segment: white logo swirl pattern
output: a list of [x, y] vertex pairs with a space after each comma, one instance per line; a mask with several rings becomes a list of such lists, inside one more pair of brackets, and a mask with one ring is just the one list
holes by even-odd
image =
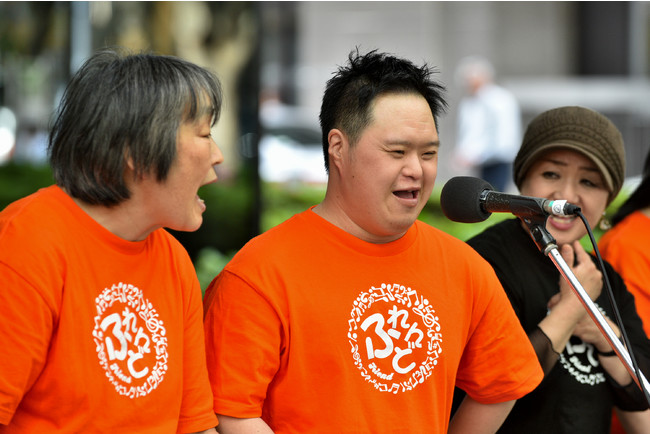
[[381, 392], [390, 392], [395, 394], [411, 390], [429, 377], [437, 364], [442, 350], [442, 337], [439, 319], [429, 301], [412, 289], [398, 284], [383, 284], [379, 287], [371, 287], [368, 292], [361, 292], [354, 302], [349, 323], [348, 337], [355, 366], [360, 370], [363, 378]]
[[104, 368], [107, 377], [119, 394], [132, 398], [146, 396], [161, 383], [168, 368], [167, 362], [168, 358], [166, 331], [163, 322], [150, 302], [144, 298], [142, 291], [133, 285], [120, 283], [104, 290], [96, 299], [97, 314], [94, 318], [95, 326], [92, 333], [95, 343], [100, 365]]

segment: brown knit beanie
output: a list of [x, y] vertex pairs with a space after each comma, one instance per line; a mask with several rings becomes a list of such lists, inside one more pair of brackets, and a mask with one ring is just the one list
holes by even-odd
[[610, 201], [614, 199], [622, 187], [625, 174], [625, 153], [622, 135], [615, 125], [607, 118], [598, 112], [582, 107], [574, 106], [555, 108], [544, 112], [531, 121], [525, 133], [521, 147], [514, 161], [513, 173], [516, 186], [520, 188], [527, 173], [531, 166], [543, 153], [556, 149], [570, 149], [581, 153], [591, 159], [597, 166], [601, 172], [610, 191]]

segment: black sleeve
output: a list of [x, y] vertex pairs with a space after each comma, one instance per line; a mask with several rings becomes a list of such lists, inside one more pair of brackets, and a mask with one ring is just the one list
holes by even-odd
[[528, 336], [534, 349], [545, 376], [552, 370], [559, 358], [559, 354], [553, 349], [551, 341], [543, 331], [537, 326]]
[[[645, 394], [634, 380], [626, 386], [621, 386], [605, 372], [612, 391], [615, 405], [622, 410], [627, 411], [642, 411], [647, 409], [650, 407]], [[646, 359], [639, 360], [637, 359], [638, 366], [642, 373], [648, 372], [648, 363]]]

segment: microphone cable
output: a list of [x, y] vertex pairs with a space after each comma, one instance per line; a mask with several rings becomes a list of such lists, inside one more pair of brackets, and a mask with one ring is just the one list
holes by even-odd
[[614, 299], [612, 288], [596, 241], [590, 226], [586, 218], [579, 209], [575, 214], [580, 217], [586, 229], [593, 247], [595, 255], [605, 283], [606, 290], [614, 315], [614, 319], [618, 326], [621, 332], [621, 336], [626, 347], [631, 360], [634, 371], [637, 377], [638, 384], [637, 385], [642, 391], [649, 405], [650, 405], [650, 396], [641, 379], [641, 373], [636, 360], [631, 343], [628, 337], [617, 305]]

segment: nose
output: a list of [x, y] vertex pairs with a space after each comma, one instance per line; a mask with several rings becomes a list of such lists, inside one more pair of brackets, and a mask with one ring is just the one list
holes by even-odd
[[217, 165], [221, 164], [224, 160], [223, 154], [222, 153], [220, 149], [214, 140], [212, 140], [211, 153], [211, 160], [213, 169], [215, 174], [218, 180], [218, 178]]
[[214, 140], [212, 140], [211, 155], [212, 163], [213, 167], [215, 165], [221, 164], [224, 160], [224, 158], [222, 153], [219, 147]]
[[570, 181], [566, 181], [561, 184], [560, 188], [558, 188], [554, 195], [553, 199], [562, 199], [567, 201], [573, 204], [579, 204], [580, 199], [579, 197], [578, 190], [574, 184]]
[[422, 162], [416, 153], [411, 153], [405, 158], [404, 163], [402, 170], [403, 175], [410, 178], [416, 179], [420, 179], [423, 174]]

